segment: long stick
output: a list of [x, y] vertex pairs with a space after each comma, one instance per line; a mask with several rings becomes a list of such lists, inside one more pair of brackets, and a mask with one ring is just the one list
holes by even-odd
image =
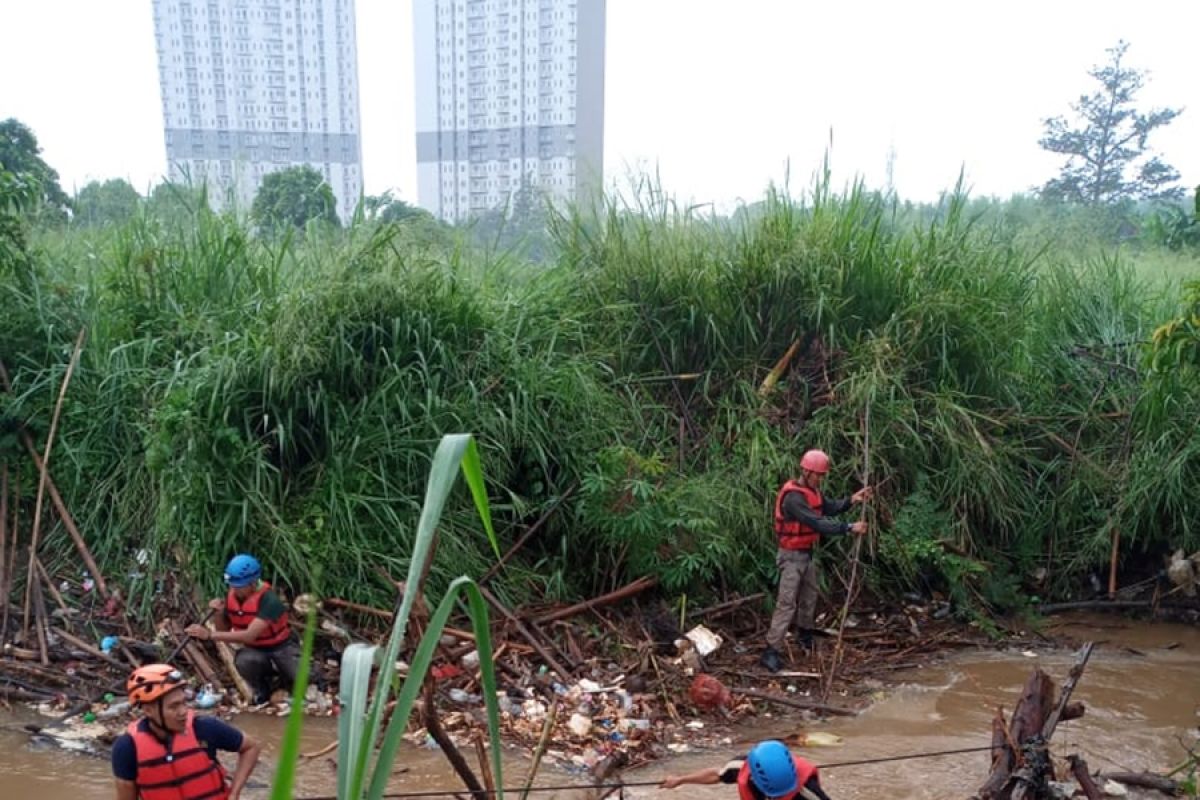
[[10, 597], [15, 576], [17, 551], [19, 544], [19, 512], [21, 501], [21, 488], [19, 471], [15, 471], [13, 475], [13, 497], [11, 546], [9, 550], [7, 561], [3, 567], [4, 583], [0, 587], [0, 600], [3, 606], [3, 610], [0, 614], [0, 644], [6, 643], [7, 639], [10, 610]]
[[6, 636], [8, 603], [7, 564], [7, 547], [8, 497], [8, 469], [7, 460], [0, 464], [0, 605], [4, 623], [0, 628], [0, 647], [4, 644]]
[[46, 490], [47, 474], [51, 452], [66, 392], [85, 340], [86, 328], [82, 328], [79, 333], [69, 362], [61, 384], [53, 413], [40, 468], [39, 481], [34, 510], [34, 516], [29, 553], [25, 599], [26, 606], [23, 621], [23, 636], [28, 633], [32, 588], [36, 581], [35, 562], [40, 531], [43, 503]]
[[[843, 655], [844, 631], [850, 606], [855, 597], [862, 542], [862, 536], [856, 536], [852, 553], [852, 567], [845, 600], [839, 620], [838, 630], [832, 662], [830, 666], [822, 693], [822, 703], [827, 702]], [[870, 419], [871, 403], [868, 397], [864, 414], [863, 428], [864, 432], [863, 487], [869, 486], [870, 462]], [[865, 520], [866, 508], [864, 503], [861, 517]]]

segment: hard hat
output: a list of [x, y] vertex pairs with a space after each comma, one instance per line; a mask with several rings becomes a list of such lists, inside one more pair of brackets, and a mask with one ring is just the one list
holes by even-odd
[[185, 683], [183, 674], [170, 664], [152, 664], [136, 668], [127, 679], [126, 688], [130, 704], [148, 704], [162, 697], [174, 689], [182, 687]]
[[817, 449], [811, 449], [804, 453], [800, 462], [801, 469], [804, 470], [822, 474], [828, 473], [830, 466], [830, 460], [828, 455], [824, 451]]
[[250, 555], [240, 554], [233, 557], [227, 565], [224, 576], [225, 583], [232, 588], [242, 588], [254, 584], [261, 577], [262, 571], [261, 566], [257, 559]]
[[747, 761], [753, 783], [769, 798], [781, 797], [792, 793], [797, 789], [798, 777], [792, 754], [782, 742], [775, 740], [767, 740], [756, 745], [748, 754]]

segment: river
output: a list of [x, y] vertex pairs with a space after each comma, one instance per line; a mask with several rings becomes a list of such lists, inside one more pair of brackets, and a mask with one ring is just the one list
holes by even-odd
[[[1186, 756], [1180, 738], [1194, 742], [1200, 718], [1200, 628], [1179, 625], [1142, 622], [1113, 617], [1088, 616], [1057, 620], [1050, 631], [1100, 643], [1073, 698], [1087, 704], [1085, 717], [1060, 725], [1052, 750], [1059, 756], [1078, 752], [1093, 769], [1161, 771]], [[1039, 664], [1061, 683], [1075, 656], [1070, 650], [1038, 648], [1033, 651], [1016, 650], [961, 652], [933, 666], [897, 674], [869, 709], [857, 717], [831, 720], [810, 727], [842, 736], [844, 744], [800, 752], [819, 764], [988, 745], [991, 719], [998, 704], [1010, 711], [1030, 670]], [[823, 770], [822, 784], [834, 800], [889, 797], [934, 800], [966, 798], [984, 781], [988, 766], [987, 752]], [[24, 735], [0, 728], [0, 797], [45, 800], [81, 800], [114, 796], [107, 762], [50, 748], [32, 748]], [[761, 738], [782, 737], [804, 729], [795, 717], [759, 717], [734, 729], [734, 742], [724, 749], [685, 753], [626, 774], [627, 781], [646, 781], [720, 764]], [[426, 791], [458, 785], [438, 752], [407, 745], [401, 756], [405, 771], [393, 784], [405, 790]], [[333, 761], [322, 757], [300, 767], [297, 797], [333, 791]], [[267, 742], [264, 760], [273, 764], [283, 722], [277, 718], [243, 715], [236, 724]], [[733, 798], [731, 788], [716, 786], [665, 791], [654, 788], [629, 788], [626, 798]], [[315, 750], [335, 738], [332, 719], [307, 720], [304, 750]], [[514, 755], [507, 763], [508, 785], [525, 774], [526, 763]], [[538, 783], [570, 783], [567, 775], [544, 766]], [[570, 800], [587, 796], [580, 791], [532, 796]], [[255, 778], [269, 782], [270, 767], [260, 767]], [[267, 796], [265, 788], [244, 793], [251, 800]], [[0, 715], [0, 722], [11, 724], [26, 719]]]

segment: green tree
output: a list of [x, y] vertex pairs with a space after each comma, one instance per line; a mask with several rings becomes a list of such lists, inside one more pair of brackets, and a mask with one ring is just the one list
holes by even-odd
[[146, 200], [147, 213], [165, 224], [189, 224], [201, 209], [208, 209], [207, 189], [203, 186], [193, 186], [186, 183], [164, 180], [153, 188]]
[[1044, 120], [1045, 132], [1039, 143], [1046, 150], [1068, 156], [1059, 176], [1047, 182], [1041, 191], [1045, 198], [1095, 206], [1110, 205], [1124, 200], [1151, 199], [1179, 199], [1183, 191], [1173, 185], [1179, 178], [1179, 173], [1149, 150], [1147, 139], [1152, 132], [1170, 123], [1182, 112], [1178, 109], [1162, 108], [1143, 113], [1135, 107], [1136, 94], [1145, 85], [1146, 73], [1122, 63], [1129, 44], [1121, 41], [1110, 50], [1108, 63], [1089, 69], [1089, 75], [1101, 85], [1071, 105], [1075, 119], [1059, 116]]
[[70, 206], [69, 199], [60, 186], [57, 172], [41, 158], [41, 150], [36, 137], [30, 128], [14, 118], [10, 118], [0, 123], [0, 169], [6, 171], [26, 185], [36, 185], [39, 203], [58, 218], [65, 219], [65, 212]]
[[252, 217], [261, 230], [270, 232], [282, 230], [289, 227], [303, 228], [311, 221], [323, 221], [335, 226], [339, 224], [336, 212], [336, 202], [331, 188], [318, 171], [309, 165], [299, 165], [268, 174], [264, 178], [255, 197], [251, 212]]
[[96, 181], [90, 182], [79, 191], [74, 201], [75, 221], [85, 225], [99, 225], [124, 224], [136, 214], [142, 199], [140, 195], [128, 181], [117, 178], [102, 182]]
[[388, 223], [410, 220], [434, 220], [433, 216], [430, 212], [392, 196], [391, 192], [387, 191], [381, 195], [367, 196], [363, 199], [364, 212], [367, 219]]

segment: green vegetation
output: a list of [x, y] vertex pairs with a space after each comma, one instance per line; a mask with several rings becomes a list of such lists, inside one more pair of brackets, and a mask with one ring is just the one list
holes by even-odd
[[[1181, 282], [1197, 274], [1197, 254], [1119, 233], [1138, 210], [1085, 210], [1021, 197], [1002, 202], [950, 194], [937, 206], [908, 206], [858, 187], [839, 195], [822, 184], [801, 201], [776, 193], [728, 218], [696, 215], [647, 188], [587, 213], [549, 214], [542, 262], [399, 208], [393, 223], [366, 209], [344, 229], [310, 224], [302, 236], [259, 236], [243, 219], [208, 212], [202, 193], [160, 186], [123, 226], [48, 225], [36, 212], [32, 183], [1, 173], [0, 352], [14, 389], [0, 396], [0, 454], [33, 486], [33, 473], [13, 434], [23, 424], [40, 440], [75, 336], [86, 327], [88, 341], [63, 410], [52, 472], [105, 572], [146, 608], [160, 587], [146, 577], [176, 574], [214, 584], [230, 552], [252, 550], [269, 563], [276, 583], [383, 603], [392, 590], [378, 573], [407, 571], [416, 541], [415, 520], [433, 443], [449, 431], [472, 430], [479, 442], [502, 547], [553, 507], [547, 522], [506, 568], [502, 591], [514, 596], [571, 597], [603, 590], [647, 572], [696, 598], [725, 589], [758, 590], [773, 580], [768, 505], [805, 447], [823, 446], [836, 457], [831, 491], [846, 494], [861, 480], [870, 441], [870, 481], [882, 484], [877, 512], [881, 538], [868, 566], [881, 592], [921, 585], [986, 610], [1018, 607], [1030, 575], [1043, 566], [1050, 576], [1038, 595], [1070, 594], [1090, 571], [1105, 568], [1114, 530], [1125, 560], [1200, 544], [1200, 434], [1192, 303]], [[439, 594], [460, 574], [482, 574], [496, 557], [473, 533], [469, 510], [451, 502], [429, 582]], [[772, 391], [760, 395], [762, 379], [795, 341], [798, 351]], [[49, 533], [47, 560], [72, 558], [63, 536]], [[1175, 319], [1160, 339], [1185, 343], [1149, 347], [1153, 332]]]
[[[495, 556], [499, 556], [483, 475], [475, 443], [468, 434], [444, 435], [432, 461], [405, 585], [415, 589], [404, 594], [386, 648], [358, 643], [350, 645], [343, 654], [339, 694], [345, 704], [338, 720], [337, 796], [343, 800], [362, 798], [377, 800], [385, 795], [401, 739], [432, 662], [438, 641], [461, 596], [466, 602], [480, 659], [480, 681], [487, 717], [490, 769], [496, 786], [503, 787], [497, 687], [486, 604], [478, 586], [465, 575], [452, 581], [425, 628], [403, 681], [395, 670], [422, 581], [423, 568], [436, 548], [439, 521], [460, 467]], [[271, 798], [291, 799], [303, 717], [299, 712], [290, 716]], [[315, 625], [315, 608], [310, 614], [306, 630], [304, 653], [294, 690], [294, 708], [303, 707]], [[393, 691], [397, 699], [385, 727], [384, 718]], [[378, 668], [381, 674], [372, 695], [372, 673]], [[495, 795], [502, 800], [502, 788]]]

